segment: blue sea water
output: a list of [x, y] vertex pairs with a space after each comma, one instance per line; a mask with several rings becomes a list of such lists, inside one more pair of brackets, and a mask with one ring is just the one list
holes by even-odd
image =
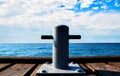
[[[12, 44], [5, 43], [7, 44], [0, 44], [0, 56], [25, 56], [29, 57], [27, 56], [32, 57], [51, 57], [52, 55], [52, 44], [50, 43], [17, 43], [19, 44], [15, 43], [10, 43]], [[70, 43], [69, 46], [69, 56], [120, 56], [120, 43]]]

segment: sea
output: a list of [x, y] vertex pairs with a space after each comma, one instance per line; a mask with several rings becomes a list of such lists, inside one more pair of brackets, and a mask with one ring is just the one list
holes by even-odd
[[[52, 47], [53, 47], [52, 43], [1, 43], [0, 46], [0, 56], [17, 56], [32, 57], [51, 57], [52, 55]], [[70, 57], [75, 56], [120, 56], [120, 43], [70, 43], [69, 46], [69, 55]]]

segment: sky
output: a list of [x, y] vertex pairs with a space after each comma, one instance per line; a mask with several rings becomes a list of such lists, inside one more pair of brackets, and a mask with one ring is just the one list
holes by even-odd
[[0, 43], [41, 43], [52, 42], [52, 40], [41, 40], [41, 35], [53, 35], [53, 30], [55, 26], [62, 25], [67, 25], [69, 28], [69, 34], [72, 35], [81, 35], [81, 39], [79, 40], [70, 40], [70, 42], [85, 43], [120, 43], [120, 0], [0, 0]]

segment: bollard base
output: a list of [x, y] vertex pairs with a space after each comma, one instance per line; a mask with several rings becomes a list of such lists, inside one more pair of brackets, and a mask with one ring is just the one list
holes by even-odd
[[76, 63], [69, 63], [69, 69], [65, 70], [61, 69], [57, 69], [53, 67], [51, 63], [44, 63], [39, 69], [36, 73], [37, 75], [46, 74], [85, 74], [85, 71]]

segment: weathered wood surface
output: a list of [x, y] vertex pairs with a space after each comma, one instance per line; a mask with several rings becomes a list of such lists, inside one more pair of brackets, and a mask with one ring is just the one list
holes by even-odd
[[0, 76], [23, 76], [35, 65], [33, 64], [16, 64], [6, 69], [1, 72], [0, 71]]
[[11, 65], [10, 63], [0, 63], [0, 72], [5, 69]]
[[120, 67], [114, 66], [104, 63], [86, 63], [86, 66], [98, 75], [103, 76], [120, 76]]
[[120, 68], [120, 62], [108, 62], [108, 64], [115, 66]]
[[83, 70], [87, 73], [91, 73], [91, 71], [83, 64], [79, 64], [79, 66], [83, 69], [85, 69]]
[[[52, 59], [50, 58], [42, 58], [26, 57], [15, 57], [17, 58], [11, 57], [0, 57], [0, 76], [36, 76], [36, 72], [40, 67], [42, 63], [48, 62], [52, 62]], [[69, 59], [69, 62], [73, 61], [79, 64], [81, 67], [82, 68], [85, 70], [86, 74], [81, 76], [120, 76], [120, 57], [73, 57]]]
[[1, 69], [9, 65], [9, 63], [4, 63], [0, 64], [0, 69]]
[[31, 75], [32, 76], [36, 76], [37, 69], [38, 70], [41, 66], [43, 64], [39, 64], [36, 68]]

